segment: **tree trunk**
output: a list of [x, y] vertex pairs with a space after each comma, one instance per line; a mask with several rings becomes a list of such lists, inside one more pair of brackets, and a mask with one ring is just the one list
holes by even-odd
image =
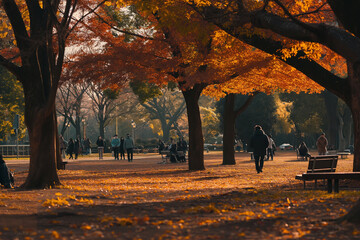
[[61, 162], [60, 151], [58, 148], [58, 143], [57, 124], [55, 107], [48, 110], [41, 109], [37, 111], [26, 108], [26, 125], [27, 125], [30, 142], [30, 162], [29, 173], [25, 182], [22, 186], [24, 188], [36, 188], [38, 189], [50, 187], [61, 184], [60, 183], [56, 170], [57, 162]]
[[75, 126], [76, 134], [74, 138], [76, 139], [77, 137], [81, 138], [81, 117], [79, 116], [77, 116], [75, 122]]
[[223, 146], [223, 165], [235, 165], [236, 163], [234, 153], [235, 131], [235, 124], [237, 116], [246, 110], [254, 98], [259, 92], [255, 92], [251, 95], [250, 95], [242, 106], [235, 110], [235, 100], [236, 94], [228, 94], [225, 99], [224, 114], [224, 119]]
[[166, 123], [166, 119], [165, 118], [162, 122], [161, 120], [161, 125], [163, 133], [163, 140], [165, 143], [169, 142], [170, 134], [170, 126]]
[[99, 121], [99, 134], [102, 138], [103, 139], [105, 140], [104, 135], [104, 131], [105, 133], [104, 128], [104, 122], [103, 121]]
[[[353, 118], [354, 142], [354, 152], [353, 171], [355, 172], [360, 171], [360, 70], [357, 66], [356, 63], [354, 67], [354, 65], [348, 62], [348, 75], [350, 79], [349, 83], [350, 85], [350, 96], [347, 103], [351, 110]], [[359, 70], [355, 70], [354, 72], [354, 68]]]
[[199, 106], [198, 100], [202, 91], [205, 86], [196, 83], [192, 89], [188, 89], [182, 90], [183, 95], [185, 99], [188, 117], [189, 133], [189, 147], [188, 158], [189, 170], [205, 170], [204, 161], [204, 143], [202, 129], [202, 125]]
[[338, 150], [340, 151], [344, 151], [346, 143], [345, 142], [344, 129], [344, 125], [343, 116], [342, 116], [339, 111], [337, 114], [339, 124], [338, 133]]
[[328, 146], [334, 146], [336, 149], [338, 146], [338, 141], [339, 124], [337, 116], [338, 107], [338, 97], [326, 90], [323, 92], [323, 96], [326, 108], [328, 122], [327, 130], [328, 128], [327, 137], [329, 143]]
[[234, 111], [234, 106], [235, 94], [229, 94], [225, 96], [224, 116], [224, 120], [223, 145], [223, 165], [234, 165], [236, 164], [235, 160], [234, 151], [235, 128], [235, 123], [236, 115]]
[[342, 217], [337, 220], [339, 221], [346, 221], [354, 223], [360, 223], [360, 198], [356, 203], [350, 210], [347, 214]]

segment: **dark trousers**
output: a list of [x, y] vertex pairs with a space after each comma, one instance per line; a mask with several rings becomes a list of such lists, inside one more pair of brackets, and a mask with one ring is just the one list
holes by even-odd
[[119, 147], [115, 147], [113, 148], [114, 154], [115, 159], [119, 160]]
[[125, 151], [123, 150], [121, 150], [119, 151], [120, 155], [120, 159], [124, 159], [125, 161]]
[[261, 172], [262, 172], [264, 161], [264, 155], [258, 156], [260, 155], [254, 155], [255, 162], [255, 166], [258, 173]]
[[133, 148], [129, 148], [125, 150], [127, 150], [128, 161], [131, 162], [133, 159]]
[[270, 157], [272, 161], [273, 160], [274, 152], [272, 148], [267, 148], [267, 160], [270, 160]]

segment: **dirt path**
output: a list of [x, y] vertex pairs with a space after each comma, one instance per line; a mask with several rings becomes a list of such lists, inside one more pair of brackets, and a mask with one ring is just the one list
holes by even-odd
[[[206, 171], [188, 171], [187, 163], [173, 164], [159, 164], [162, 158], [157, 155], [136, 155], [133, 162], [111, 160], [111, 156], [101, 161], [97, 160], [96, 156], [82, 157], [78, 160], [69, 162], [67, 170], [59, 172], [63, 186], [58, 189], [23, 191], [2, 189], [0, 193], [0, 239], [161, 239], [331, 239], [360, 239], [360, 226], [346, 223], [338, 224], [330, 220], [343, 215], [360, 196], [359, 191], [352, 189], [345, 190], [338, 194], [328, 194], [323, 190], [302, 190], [302, 183], [294, 179], [295, 175], [303, 172], [307, 166], [307, 162], [298, 162], [294, 152], [278, 152], [274, 161], [266, 161], [263, 174], [257, 174], [248, 153], [236, 153], [237, 166], [221, 166], [221, 153], [213, 152], [205, 156]], [[8, 166], [16, 172], [16, 180], [19, 185], [25, 180], [28, 160], [7, 160]], [[338, 163], [338, 171], [352, 171], [352, 155], [347, 159], [341, 159]], [[342, 182], [341, 186], [356, 186], [359, 182]]]

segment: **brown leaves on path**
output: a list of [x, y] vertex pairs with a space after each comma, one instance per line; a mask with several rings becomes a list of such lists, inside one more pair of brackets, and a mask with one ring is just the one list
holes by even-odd
[[[0, 239], [102, 239], [258, 239], [349, 239], [360, 238], [360, 226], [345, 223], [339, 224], [331, 220], [343, 215], [360, 196], [359, 192], [352, 189], [341, 190], [340, 194], [329, 194], [323, 190], [302, 190], [302, 183], [293, 178], [305, 170], [307, 163], [296, 161], [296, 154], [292, 152], [279, 152], [274, 161], [265, 161], [264, 174], [257, 174], [254, 165], [247, 153], [237, 153], [237, 166], [221, 166], [221, 153], [211, 153], [205, 156], [206, 170], [189, 172], [186, 164], [157, 164], [160, 160], [159, 156], [142, 158], [138, 157], [131, 163], [123, 161], [104, 161], [80, 159], [69, 163], [66, 170], [59, 173], [65, 186], [58, 189], [25, 191], [8, 190], [2, 189], [0, 193]], [[338, 164], [339, 171], [351, 171], [352, 160], [341, 159]], [[25, 172], [15, 174], [19, 184], [26, 176]], [[358, 184], [350, 182], [340, 182], [341, 186]]]

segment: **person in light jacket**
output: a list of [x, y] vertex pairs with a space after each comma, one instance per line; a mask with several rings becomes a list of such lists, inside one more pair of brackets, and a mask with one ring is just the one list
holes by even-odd
[[120, 144], [120, 140], [117, 135], [116, 133], [111, 141], [112, 150], [114, 151], [114, 156], [115, 160], [119, 160], [119, 152]]
[[133, 140], [130, 136], [130, 134], [127, 134], [127, 136], [125, 140], [124, 141], [124, 148], [125, 148], [127, 152], [128, 162], [132, 162], [133, 160], [133, 152], [134, 144]]

